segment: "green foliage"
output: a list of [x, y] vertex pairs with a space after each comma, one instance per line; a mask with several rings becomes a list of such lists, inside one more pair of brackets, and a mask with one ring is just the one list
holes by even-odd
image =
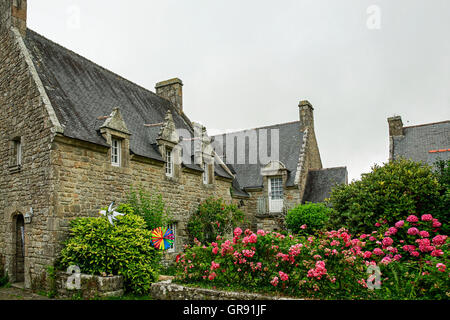
[[0, 288], [2, 287], [6, 287], [9, 283], [9, 277], [7, 273], [1, 267], [0, 269]]
[[47, 296], [50, 298], [54, 298], [57, 294], [56, 274], [56, 270], [55, 267], [51, 266], [48, 266], [47, 269], [48, 285], [49, 289], [47, 293]]
[[118, 208], [119, 212], [124, 213], [133, 213], [145, 219], [146, 229], [151, 230], [168, 224], [170, 216], [170, 209], [166, 206], [161, 194], [152, 194], [139, 187], [137, 191], [131, 188], [127, 197], [127, 201], [125, 204], [121, 204]]
[[[440, 200], [434, 209], [430, 212], [433, 216], [441, 221], [449, 221], [450, 215], [450, 160], [446, 161], [442, 160], [435, 163], [435, 173], [436, 177], [439, 182], [441, 187], [439, 191], [440, 195]], [[446, 235], [450, 233], [450, 227], [446, 223], [443, 227], [443, 231]]]
[[238, 224], [244, 222], [244, 213], [238, 209], [236, 205], [226, 205], [221, 198], [218, 199], [208, 198], [198, 206], [197, 210], [191, 215], [187, 224], [187, 230], [191, 244], [195, 238], [202, 242], [210, 242], [214, 241], [218, 235], [224, 235], [231, 232]]
[[[288, 211], [286, 218], [286, 226], [295, 233], [298, 234], [306, 232], [307, 233], [314, 232], [320, 230], [324, 228], [326, 223], [329, 219], [332, 209], [327, 207], [321, 203], [308, 203], [306, 204], [300, 205]], [[306, 225], [306, 229], [301, 228], [302, 225]]]
[[98, 275], [106, 274], [123, 275], [126, 291], [144, 295], [149, 290], [151, 283], [157, 280], [161, 254], [151, 246], [151, 232], [147, 230], [144, 219], [136, 215], [128, 214], [115, 219], [115, 227], [110, 224], [106, 217], [92, 218], [81, 218], [71, 221], [71, 234], [61, 253], [60, 263], [63, 269], [75, 264], [80, 267], [82, 273]]
[[440, 202], [440, 185], [430, 166], [424, 164], [402, 159], [387, 163], [382, 166], [375, 165], [370, 173], [362, 175], [361, 180], [354, 181], [348, 185], [341, 185], [333, 189], [329, 201], [335, 211], [330, 220], [331, 224], [335, 226], [345, 226], [357, 232], [364, 232], [373, 227], [375, 223], [385, 219], [388, 223], [397, 221], [400, 217], [417, 212], [431, 213]]

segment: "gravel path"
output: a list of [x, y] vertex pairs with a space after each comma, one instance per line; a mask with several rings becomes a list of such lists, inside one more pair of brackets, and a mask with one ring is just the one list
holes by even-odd
[[50, 300], [48, 297], [36, 294], [29, 290], [19, 288], [12, 287], [8, 288], [0, 288], [0, 300]]

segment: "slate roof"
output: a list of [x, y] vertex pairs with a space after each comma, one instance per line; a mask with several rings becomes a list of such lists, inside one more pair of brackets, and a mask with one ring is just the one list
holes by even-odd
[[327, 198], [328, 198], [333, 187], [340, 184], [347, 184], [348, 176], [346, 167], [337, 167], [333, 168], [319, 169], [313, 170], [309, 170], [306, 182], [305, 191], [303, 198], [303, 203], [310, 202], [316, 203], [323, 202]]
[[[393, 158], [397, 159], [401, 157], [415, 161], [421, 161], [431, 165], [439, 159], [446, 160], [450, 159], [450, 131], [450, 120], [441, 122], [407, 127], [403, 127], [403, 136], [393, 136]], [[437, 152], [430, 152], [431, 151], [439, 151]], [[441, 151], [445, 149], [448, 151]]]
[[[286, 123], [252, 129], [256, 131], [257, 145], [258, 151], [260, 146], [260, 134], [261, 130], [267, 129], [267, 148], [269, 155], [271, 151], [271, 129], [279, 130], [279, 159], [286, 167], [288, 171], [286, 186], [293, 186], [303, 140], [303, 134], [300, 130], [300, 121], [294, 122]], [[228, 166], [232, 172], [236, 174], [237, 182], [241, 189], [259, 188], [263, 188], [263, 180], [261, 174], [261, 168], [268, 163], [261, 163], [259, 156], [257, 156], [257, 163], [250, 164], [250, 147], [248, 139], [245, 144], [245, 163], [241, 164], [237, 164], [237, 156], [238, 144], [234, 142], [234, 153], [235, 159], [226, 159], [227, 141], [227, 137], [242, 135], [246, 131], [236, 132], [213, 136], [216, 141], [223, 141], [223, 149], [219, 145], [215, 145], [215, 149]]]
[[[73, 138], [101, 145], [108, 145], [98, 131], [104, 121], [96, 118], [103, 116], [109, 116], [115, 107], [119, 107], [122, 116], [131, 134], [130, 139], [130, 151], [134, 154], [162, 161], [156, 141], [161, 126], [147, 127], [143, 124], [153, 124], [163, 122], [167, 111], [171, 110], [176, 129], [187, 129], [193, 136], [193, 129], [189, 120], [183, 113], [179, 113], [168, 100], [162, 98], [150, 91], [119, 76], [108, 70], [28, 29], [25, 39], [25, 43], [32, 57], [33, 61], [57, 116], [64, 129], [64, 135]], [[216, 166], [216, 175], [232, 178], [223, 168]], [[196, 164], [184, 164], [185, 166], [198, 171], [204, 171]]]

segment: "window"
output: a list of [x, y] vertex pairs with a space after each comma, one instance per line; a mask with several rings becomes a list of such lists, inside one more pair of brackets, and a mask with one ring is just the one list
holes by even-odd
[[111, 147], [111, 165], [119, 167], [121, 164], [121, 141], [117, 139], [112, 138]]
[[270, 181], [270, 198], [273, 200], [283, 199], [283, 193], [282, 178], [280, 177], [276, 177], [278, 178], [271, 178]]
[[171, 177], [173, 176], [173, 157], [172, 150], [166, 149], [166, 176]]
[[208, 165], [209, 164], [205, 163], [203, 165], [203, 171], [204, 169], [203, 176], [203, 184], [208, 184], [209, 182], [209, 174], [208, 169], [209, 171]]
[[175, 223], [170, 225], [167, 227], [171, 230], [172, 230], [174, 236], [174, 240], [172, 244], [168, 249], [168, 252], [175, 252], [176, 248], [176, 235], [177, 237], [176, 230], [176, 225]]
[[275, 213], [277, 213], [282, 212], [283, 208], [283, 185], [282, 178], [280, 177], [272, 177], [274, 178], [270, 178], [269, 183], [268, 189], [269, 193], [269, 211]]
[[14, 146], [14, 161], [15, 165], [20, 166], [22, 163], [22, 147], [21, 140], [20, 138], [13, 140]]

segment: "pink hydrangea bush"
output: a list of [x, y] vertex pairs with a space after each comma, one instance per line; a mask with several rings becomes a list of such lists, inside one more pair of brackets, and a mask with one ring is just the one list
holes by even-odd
[[[234, 229], [232, 241], [220, 238], [209, 245], [197, 244], [186, 248], [185, 253], [179, 256], [177, 264], [177, 280], [186, 283], [201, 283], [226, 288], [230, 286], [243, 290], [265, 292], [275, 291], [280, 294], [307, 297], [340, 299], [345, 298], [445, 298], [449, 291], [448, 250], [448, 237], [439, 233], [441, 223], [428, 214], [420, 216], [411, 215], [391, 226], [381, 220], [373, 233], [354, 236], [346, 229], [334, 230], [301, 237], [260, 230], [255, 233], [249, 230]], [[369, 290], [367, 280], [369, 276], [367, 269], [370, 265], [379, 267], [381, 271], [381, 290]]]

